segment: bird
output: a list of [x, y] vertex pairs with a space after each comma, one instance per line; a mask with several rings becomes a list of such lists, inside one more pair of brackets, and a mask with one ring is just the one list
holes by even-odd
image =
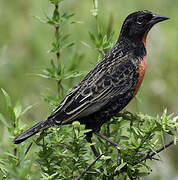
[[[24, 132], [14, 138], [14, 143], [19, 144], [40, 131], [47, 128], [70, 124], [77, 120], [82, 124], [85, 124], [85, 128], [91, 130], [86, 137], [88, 142], [92, 142], [91, 139], [93, 133], [99, 136], [117, 147], [119, 145], [100, 133], [101, 126], [128, 105], [128, 104], [136, 95], [142, 83], [144, 76], [147, 62], [146, 40], [148, 33], [153, 26], [161, 21], [168, 20], [168, 17], [162, 16], [147, 10], [141, 10], [129, 14], [124, 21], [120, 31], [120, 35], [113, 48], [109, 51], [106, 54], [80, 82], [71, 89], [67, 96], [63, 99], [59, 105], [46, 119], [39, 122]], [[94, 146], [92, 145], [91, 147], [95, 155], [98, 155]]]

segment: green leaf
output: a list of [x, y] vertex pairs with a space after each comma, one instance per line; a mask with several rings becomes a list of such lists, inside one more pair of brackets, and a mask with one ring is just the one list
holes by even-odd
[[50, 0], [51, 4], [55, 4], [54, 5], [58, 4], [64, 0]]
[[125, 162], [121, 163], [116, 169], [117, 171], [121, 170], [124, 166], [126, 166], [127, 163]]
[[59, 22], [60, 18], [59, 12], [58, 9], [55, 9], [53, 13], [53, 15], [52, 19], [55, 21]]
[[104, 155], [99, 159], [106, 160], [104, 161], [111, 159], [111, 156], [108, 156]]
[[6, 102], [7, 106], [12, 106], [11, 101], [11, 99], [7, 92], [3, 89], [1, 88], [2, 91], [5, 97]]
[[56, 80], [56, 78], [52, 78], [51, 76], [43, 74], [36, 74], [37, 76], [47, 79]]
[[149, 173], [147, 172], [138, 172], [137, 174], [137, 178], [138, 177], [148, 176]]
[[14, 159], [16, 159], [18, 158], [14, 155], [8, 152], [5, 152], [6, 155]]
[[32, 104], [34, 105], [30, 105], [25, 108], [21, 113], [21, 116], [25, 114], [27, 112], [34, 106], [37, 104]]
[[91, 46], [87, 43], [83, 41], [81, 41], [82, 44], [89, 48], [92, 48], [92, 46]]
[[139, 130], [138, 128], [134, 127], [132, 127], [133, 132], [137, 135], [139, 136], [140, 135]]
[[96, 39], [94, 35], [92, 34], [94, 33], [89, 32], [90, 39], [95, 43]]
[[178, 141], [177, 137], [175, 135], [174, 140], [174, 145], [176, 145]]
[[9, 127], [9, 125], [6, 120], [4, 116], [0, 113], [0, 120], [8, 129]]
[[61, 38], [62, 41], [64, 41], [68, 39], [70, 35], [71, 34], [65, 34], [67, 35], [63, 35]]
[[66, 44], [61, 48], [67, 48], [71, 47], [76, 43], [73, 42], [71, 42]]
[[64, 79], [66, 79], [75, 78], [81, 76], [85, 74], [85, 72], [70, 72], [72, 73], [65, 74]]
[[76, 14], [73, 13], [69, 14], [65, 13], [62, 15], [62, 18], [65, 18], [63, 19], [68, 20]]
[[122, 140], [128, 140], [130, 138], [126, 136], [120, 136], [118, 137]]
[[8, 107], [8, 114], [10, 119], [13, 123], [14, 124], [16, 120], [16, 116], [13, 108], [12, 107]]
[[131, 142], [134, 146], [138, 146], [139, 144], [138, 145], [138, 140], [135, 135], [134, 133], [131, 133], [130, 139], [131, 137]]
[[48, 20], [44, 18], [38, 16], [34, 16], [36, 19], [45, 24], [49, 23], [48, 22]]
[[14, 108], [15, 117], [18, 118], [20, 117], [22, 110], [22, 106], [20, 102], [18, 101], [15, 107]]

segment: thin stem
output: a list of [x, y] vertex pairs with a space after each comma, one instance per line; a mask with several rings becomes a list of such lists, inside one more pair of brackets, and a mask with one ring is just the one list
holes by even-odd
[[[60, 26], [59, 28], [59, 24], [56, 24], [54, 25], [55, 29], [55, 34], [56, 42], [58, 45], [58, 49], [56, 51], [56, 62], [58, 67], [60, 63], [60, 48], [59, 50], [60, 46], [60, 42], [59, 44], [60, 39], [60, 35], [59, 30]], [[58, 92], [59, 96], [61, 96], [61, 79], [59, 79], [57, 80], [57, 84]], [[55, 4], [55, 8], [54, 13], [55, 11], [59, 13], [59, 7], [58, 3]]]
[[[55, 25], [55, 34], [56, 40], [58, 43], [59, 39], [59, 25]], [[56, 52], [56, 59], [58, 66], [60, 62], [59, 60], [60, 58], [60, 53], [59, 48]]]
[[[14, 156], [17, 156], [17, 148], [16, 146], [13, 150], [14, 152]], [[14, 126], [14, 129], [16, 129], [16, 121], [13, 126]], [[14, 131], [14, 136], [16, 136], [15, 132]]]
[[99, 155], [87, 168], [81, 173], [81, 175], [76, 178], [76, 180], [80, 180], [88, 171], [101, 157], [105, 154], [103, 154]]
[[[30, 149], [33, 143], [32, 141], [27, 148], [25, 152], [25, 156], [26, 156]], [[21, 162], [21, 160], [19, 160], [17, 164], [17, 166], [19, 166]]]
[[[150, 153], [149, 153], [142, 158], [141, 157], [140, 161], [135, 163], [135, 165], [139, 163], [148, 159], [153, 159], [153, 155], [154, 156], [159, 153], [166, 149], [170, 146], [174, 144], [174, 140], [171, 141], [167, 144], [161, 147], [154, 152]], [[176, 142], [178, 142], [178, 139], [176, 139]]]
[[[60, 41], [59, 40], [59, 25], [57, 24], [55, 24], [55, 32], [56, 42]], [[59, 48], [56, 53], [57, 64], [59, 64], [60, 53]], [[59, 13], [59, 7], [57, 2], [55, 5], [55, 10], [53, 10]]]
[[[158, 149], [154, 152], [151, 153], [151, 152], [146, 155], [138, 161], [133, 164], [134, 165], [136, 165], [142, 162], [142, 161], [146, 161], [148, 159], [154, 160], [152, 159], [157, 160], [159, 159], [154, 158], [155, 155], [161, 152], [169, 147], [174, 144], [174, 140], [173, 140], [168, 143], [169, 144], [164, 145]], [[119, 175], [119, 174], [127, 171], [127, 168], [123, 167], [121, 170], [113, 174], [113, 177]], [[176, 139], [176, 142], [178, 142], [178, 139]]]

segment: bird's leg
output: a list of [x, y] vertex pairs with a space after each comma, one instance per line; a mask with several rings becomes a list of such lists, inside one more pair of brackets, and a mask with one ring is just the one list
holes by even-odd
[[90, 143], [92, 144], [90, 146], [95, 156], [98, 157], [99, 155], [95, 147], [92, 143], [91, 136], [92, 138], [92, 132], [88, 132], [90, 133], [86, 133], [86, 140]]
[[108, 142], [114, 146], [119, 149], [124, 148], [122, 146], [116, 143], [104, 135], [99, 132], [93, 132], [100, 137]]
[[99, 132], [94, 132], [95, 134], [105, 140], [111, 144], [117, 149], [118, 153], [117, 165], [119, 166], [121, 163], [121, 153], [120, 149], [123, 148], [123, 147], [113, 141], [105, 136]]

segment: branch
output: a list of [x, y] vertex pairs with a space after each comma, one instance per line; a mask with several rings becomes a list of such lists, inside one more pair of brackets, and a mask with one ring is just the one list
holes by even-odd
[[[55, 23], [54, 27], [55, 29], [55, 34], [56, 42], [58, 49], [57, 47], [55, 54], [56, 52], [56, 59], [57, 67], [60, 63], [60, 44], [59, 46], [60, 42], [59, 44], [60, 39], [60, 35], [59, 30], [60, 26], [59, 28], [59, 23]], [[53, 19], [54, 18], [57, 20], [55, 21], [59, 21], [59, 7], [58, 3], [60, 2], [56, 2], [54, 11], [53, 15]], [[58, 79], [57, 81], [57, 85], [59, 97], [61, 96], [61, 90], [62, 92], [61, 87], [61, 79]]]
[[[56, 24], [55, 26], [55, 30], [56, 42], [58, 42], [59, 38], [59, 24]], [[60, 53], [59, 48], [56, 52], [57, 65], [58, 64], [59, 64]], [[55, 5], [55, 10], [53, 10], [59, 13], [59, 7], [57, 2]]]
[[[138, 162], [133, 165], [135, 165], [139, 163], [148, 159], [151, 159], [152, 160], [155, 155], [161, 152], [166, 149], [170, 146], [174, 144], [174, 140], [171, 141], [167, 144], [161, 147], [154, 152], [150, 153], [149, 153], [142, 158], [141, 158], [139, 162], [138, 160]], [[176, 142], [178, 142], [178, 139], [176, 139]]]
[[86, 169], [82, 172], [80, 176], [77, 177], [76, 180], [80, 180], [87, 172], [101, 157], [105, 154], [102, 154], [98, 156]]
[[[141, 157], [140, 161], [138, 161], [132, 165], [136, 165], [142, 162], [142, 161], [146, 161], [147, 159], [154, 160], [152, 159], [157, 160], [159, 159], [154, 158], [155, 155], [161, 152], [169, 147], [174, 144], [174, 140], [171, 141], [167, 144], [161, 147], [154, 152], [150, 152], [146, 154], [148, 155], [145, 155], [142, 159]], [[123, 167], [123, 168], [113, 174], [113, 177], [120, 174], [121, 173], [128, 171], [127, 170], [126, 166]], [[177, 137], [176, 142], [178, 142], [178, 138]]]

